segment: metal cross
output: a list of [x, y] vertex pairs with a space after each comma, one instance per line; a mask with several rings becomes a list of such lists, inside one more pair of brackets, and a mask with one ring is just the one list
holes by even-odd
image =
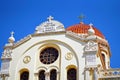
[[82, 13], [78, 18], [80, 19], [80, 22], [82, 22], [85, 17]]
[[11, 35], [13, 38], [14, 33], [12, 30]]

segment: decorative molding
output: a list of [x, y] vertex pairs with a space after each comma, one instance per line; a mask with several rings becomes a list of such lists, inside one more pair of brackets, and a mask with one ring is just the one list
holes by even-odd
[[15, 48], [24, 43], [31, 39], [31, 35], [27, 35], [29, 36], [25, 37], [19, 41], [14, 44], [13, 48]]
[[101, 38], [101, 37], [94, 35], [90, 36], [92, 35], [86, 34], [80, 34], [70, 31], [66, 31], [66, 35], [73, 37], [77, 39], [85, 42], [92, 41], [97, 41], [95, 42], [102, 44], [100, 45], [109, 46], [108, 41], [104, 39]]
[[[1, 72], [0, 73], [0, 79], [3, 80], [5, 80], [6, 77], [9, 77], [9, 74], [5, 74]], [[1, 78], [2, 78], [3, 79], [1, 79]]]
[[4, 74], [9, 75], [9, 70], [10, 64], [10, 60], [6, 59], [2, 60], [2, 62], [0, 74]]
[[70, 52], [68, 52], [65, 56], [66, 60], [71, 60], [73, 58], [73, 54]]
[[109, 69], [105, 70], [100, 70], [99, 72], [100, 74], [99, 73], [99, 78], [114, 78], [119, 77], [120, 79], [120, 69]]
[[98, 44], [96, 42], [92, 41], [87, 41], [89, 42], [85, 45], [84, 50], [86, 52], [93, 51], [97, 51], [98, 49]]
[[23, 60], [24, 63], [26, 64], [30, 62], [31, 61], [31, 57], [29, 56], [25, 56]]
[[99, 71], [98, 70], [97, 66], [86, 66], [84, 69], [84, 71], [88, 71], [92, 69], [93, 70]]
[[85, 40], [88, 34], [78, 34], [71, 31], [66, 31], [66, 35], [68, 35], [74, 37], [83, 41]]
[[10, 59], [11, 61], [12, 57], [11, 55], [12, 53], [12, 49], [10, 48], [6, 48], [2, 54], [1, 60], [2, 58], [2, 60], [5, 59]]
[[52, 19], [54, 18], [51, 16], [50, 15], [47, 19], [49, 20], [44, 22], [43, 23], [36, 27], [36, 32], [34, 33], [38, 34], [41, 33], [52, 32], [65, 31], [64, 26], [63, 24], [58, 21]]
[[58, 31], [56, 32], [49, 32], [37, 34], [35, 33], [30, 35], [33, 37], [40, 36], [50, 35], [54, 35], [65, 34], [67, 32], [65, 31]]

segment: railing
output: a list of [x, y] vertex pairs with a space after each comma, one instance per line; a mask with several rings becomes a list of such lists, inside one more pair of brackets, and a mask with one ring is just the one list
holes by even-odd
[[99, 78], [101, 78], [100, 80], [102, 80], [102, 78], [106, 78], [110, 79], [111, 78], [120, 78], [120, 69], [108, 69], [106, 70], [100, 70], [99, 73]]

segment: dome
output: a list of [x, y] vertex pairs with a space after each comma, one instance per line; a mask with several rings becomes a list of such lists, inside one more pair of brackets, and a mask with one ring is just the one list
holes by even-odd
[[[78, 34], [88, 34], [89, 31], [91, 27], [91, 25], [84, 24], [83, 22], [80, 22], [80, 24], [77, 24], [70, 26], [65, 30], [70, 31], [71, 31]], [[95, 33], [94, 32], [95, 35], [100, 37], [104, 39], [105, 39], [104, 35], [97, 29], [96, 28], [92, 26], [93, 29]]]

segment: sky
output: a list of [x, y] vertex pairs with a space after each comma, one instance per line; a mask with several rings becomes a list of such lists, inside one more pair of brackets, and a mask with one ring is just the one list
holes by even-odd
[[28, 35], [34, 33], [35, 31], [36, 26], [37, 26], [48, 19], [46, 18], [50, 15], [54, 17], [54, 19], [59, 21], [64, 24], [65, 28], [66, 28], [72, 25], [77, 24], [81, 21], [80, 20], [78, 17], [79, 16], [82, 14], [86, 17], [83, 20], [84, 23], [87, 24], [91, 23], [104, 34], [105, 37], [108, 41], [110, 46], [111, 54], [112, 52], [111, 59], [111, 67], [114, 68], [120, 68], [120, 44], [120, 4], [120, 0], [0, 0], [0, 55], [2, 54], [4, 45], [7, 43], [8, 43], [8, 39], [10, 36], [10, 32], [13, 31], [15, 32], [14, 36], [16, 40], [16, 42]]

